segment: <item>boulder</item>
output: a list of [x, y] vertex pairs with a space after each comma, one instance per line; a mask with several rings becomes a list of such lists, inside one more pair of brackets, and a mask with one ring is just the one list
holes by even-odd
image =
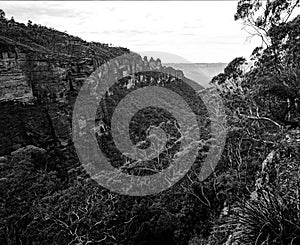
[[33, 145], [28, 145], [26, 146], [21, 148], [11, 153], [12, 159], [14, 161], [26, 160], [30, 161], [34, 161], [39, 158], [43, 158], [43, 157], [46, 152], [46, 150], [42, 148], [37, 147]]

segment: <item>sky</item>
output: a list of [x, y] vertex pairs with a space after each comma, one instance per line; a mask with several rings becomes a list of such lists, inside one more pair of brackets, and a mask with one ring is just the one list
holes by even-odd
[[135, 1], [89, 2], [27, 2], [15, 1], [4, 2], [0, 1], [0, 6], [6, 13], [7, 19], [14, 15], [15, 21], [27, 23], [29, 19], [34, 23], [41, 24], [80, 37], [85, 40], [106, 43], [129, 48], [131, 50], [142, 54], [159, 53], [164, 63], [169, 63], [189, 61], [195, 63], [207, 62], [215, 63], [220, 62], [227, 63], [239, 56], [249, 57], [255, 47], [261, 45], [259, 38], [249, 39], [249, 34], [244, 30], [241, 22], [234, 21], [234, 16], [236, 9], [237, 1], [193, 1], [139, 2]]

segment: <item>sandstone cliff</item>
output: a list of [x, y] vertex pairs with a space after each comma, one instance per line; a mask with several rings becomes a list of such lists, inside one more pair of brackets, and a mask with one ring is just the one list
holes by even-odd
[[[39, 25], [26, 25], [6, 20], [0, 20], [0, 101], [1, 105], [0, 122], [0, 155], [7, 154], [19, 148], [30, 144], [45, 148], [58, 147], [67, 152], [73, 152], [71, 137], [71, 119], [72, 107], [81, 86], [85, 80], [95, 69], [109, 60], [128, 52], [128, 49], [119, 47], [111, 47], [105, 44], [85, 41], [79, 38]], [[135, 63], [147, 70], [155, 70], [167, 73], [179, 78], [184, 78], [182, 71], [169, 67], [162, 66], [161, 61], [152, 59], [142, 58], [137, 54]], [[185, 79], [193, 88], [202, 89], [192, 81]], [[71, 158], [70, 162], [77, 161]]]

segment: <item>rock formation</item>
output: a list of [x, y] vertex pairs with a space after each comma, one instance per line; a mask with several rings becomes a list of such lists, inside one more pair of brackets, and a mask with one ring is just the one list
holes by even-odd
[[[20, 23], [2, 20], [0, 34], [0, 112], [0, 156], [11, 152], [27, 145], [35, 145], [46, 149], [53, 146], [65, 149], [72, 146], [71, 127], [71, 119], [72, 107], [78, 92], [85, 80], [95, 69], [111, 59], [128, 52], [128, 49], [119, 47], [110, 47], [105, 44], [84, 41], [79, 38], [45, 27], [31, 24], [27, 26]], [[143, 59], [137, 54], [134, 68], [129, 64], [123, 67], [117, 67], [122, 76], [126, 76], [135, 71], [139, 71], [140, 69], [163, 72], [178, 78], [184, 79], [184, 72], [168, 67], [163, 67], [159, 58], [155, 61], [152, 57], [148, 62], [147, 56]], [[186, 80], [191, 86], [201, 90], [201, 87], [186, 78]]]

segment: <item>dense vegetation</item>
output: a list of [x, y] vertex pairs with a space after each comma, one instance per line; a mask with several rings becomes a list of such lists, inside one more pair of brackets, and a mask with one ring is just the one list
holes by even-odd
[[[133, 197], [118, 195], [98, 186], [87, 176], [78, 162], [72, 163], [72, 168], [66, 167], [68, 160], [62, 151], [54, 146], [45, 150], [31, 146], [16, 151], [11, 155], [0, 158], [0, 244], [225, 244], [299, 244], [300, 238], [299, 152], [300, 102], [300, 16], [292, 18], [292, 14], [299, 5], [299, 0], [286, 2], [281, 0], [267, 1], [253, 1], [241, 0], [238, 4], [236, 18], [262, 38], [263, 45], [254, 50], [251, 62], [241, 57], [234, 59], [225, 69], [223, 73], [215, 77], [211, 82], [219, 91], [225, 103], [228, 122], [228, 132], [226, 144], [220, 161], [214, 173], [204, 181], [198, 181], [194, 167], [184, 179], [167, 191], [147, 197]], [[22, 33], [19, 37], [28, 40], [48, 31], [47, 27], [34, 27], [37, 34]], [[52, 41], [42, 37], [42, 41], [33, 41], [46, 47], [52, 45]], [[5, 18], [4, 14], [0, 12], [0, 18]]]
[[[215, 77], [211, 83], [217, 86], [222, 94], [228, 109], [228, 115], [232, 128], [233, 139], [237, 139], [232, 146], [228, 144], [226, 148], [231, 151], [226, 162], [231, 163], [234, 167], [229, 167], [240, 180], [236, 184], [243, 189], [237, 190], [234, 202], [231, 206], [232, 212], [227, 219], [222, 220], [218, 230], [214, 233], [218, 241], [223, 235], [227, 238], [230, 234], [229, 244], [298, 244], [300, 240], [299, 217], [300, 212], [299, 205], [299, 179], [295, 176], [299, 175], [299, 167], [294, 164], [299, 161], [300, 93], [300, 65], [299, 61], [300, 33], [300, 16], [293, 17], [295, 9], [299, 8], [299, 1], [249, 1], [241, 0], [238, 4], [237, 12], [235, 16], [237, 20], [241, 19], [248, 30], [261, 37], [263, 45], [253, 51], [251, 62], [241, 57], [234, 59], [225, 69], [223, 73]], [[255, 177], [257, 182], [252, 182]], [[261, 171], [256, 175], [257, 170]]]
[[36, 24], [29, 20], [27, 24], [16, 22], [13, 17], [9, 20], [5, 18], [5, 12], [1, 9], [0, 20], [0, 37], [15, 45], [21, 44], [23, 47], [43, 53], [51, 54], [55, 57], [60, 56], [60, 59], [64, 57], [68, 61], [75, 58], [80, 59], [91, 56], [95, 56], [100, 59], [107, 60], [111, 59], [115, 55], [120, 55], [120, 51], [126, 52], [130, 50], [120, 47], [113, 47], [110, 45], [97, 42], [87, 42], [78, 37], [73, 36], [64, 32], [58, 31], [52, 28]]

